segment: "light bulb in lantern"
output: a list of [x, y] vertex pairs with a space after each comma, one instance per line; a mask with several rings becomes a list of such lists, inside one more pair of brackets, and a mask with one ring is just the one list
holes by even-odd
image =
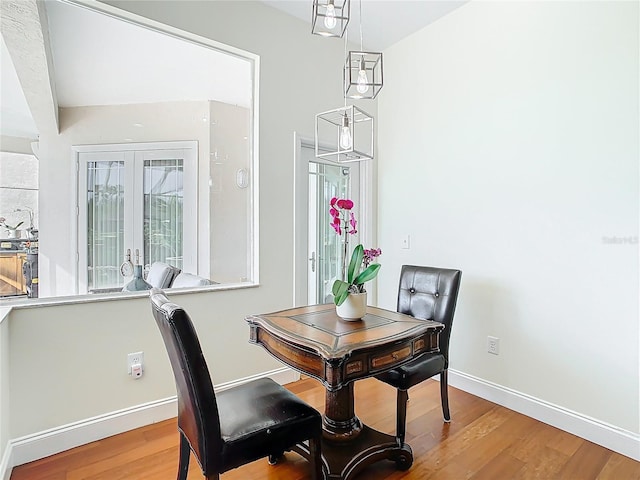
[[324, 24], [327, 29], [332, 29], [336, 27], [337, 22], [335, 14], [335, 10], [334, 1], [330, 0], [326, 7], [326, 11], [324, 19]]
[[359, 63], [359, 70], [356, 88], [359, 93], [362, 94], [366, 93], [369, 89], [368, 81], [366, 73], [365, 60], [363, 55]]
[[349, 119], [345, 113], [342, 120], [342, 125], [340, 133], [340, 141], [339, 139], [340, 146], [344, 149], [350, 149], [352, 145], [352, 139], [351, 130], [349, 124]]

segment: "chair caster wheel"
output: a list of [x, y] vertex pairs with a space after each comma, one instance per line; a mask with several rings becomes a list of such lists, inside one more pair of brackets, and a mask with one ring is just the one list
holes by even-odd
[[412, 465], [413, 461], [413, 459], [405, 458], [406, 457], [401, 457], [395, 461], [397, 470], [404, 471], [405, 471], [409, 470]]
[[401, 471], [409, 470], [413, 463], [413, 457], [411, 449], [407, 444], [404, 444], [394, 460], [396, 464], [396, 468]]
[[278, 453], [280, 454], [272, 454], [268, 456], [268, 461], [269, 465], [276, 465], [283, 455], [283, 453]]

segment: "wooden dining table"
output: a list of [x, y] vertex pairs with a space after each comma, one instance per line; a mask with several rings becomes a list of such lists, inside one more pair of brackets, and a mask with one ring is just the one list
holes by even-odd
[[[250, 342], [260, 345], [272, 355], [290, 367], [321, 382], [326, 390], [322, 448], [323, 468], [326, 480], [350, 480], [368, 465], [384, 459], [394, 461], [399, 469], [407, 470], [413, 462], [412, 450], [407, 443], [400, 444], [393, 435], [378, 431], [364, 424], [355, 414], [354, 397], [354, 382], [393, 369], [419, 356], [439, 349], [439, 335], [443, 328], [441, 323], [421, 320], [389, 310], [368, 306], [366, 315], [359, 321], [346, 321], [338, 317], [333, 304], [298, 307], [271, 313], [251, 315], [246, 318], [250, 328]], [[293, 449], [307, 458], [310, 453], [302, 446]], [[395, 404], [388, 407], [395, 409]]]

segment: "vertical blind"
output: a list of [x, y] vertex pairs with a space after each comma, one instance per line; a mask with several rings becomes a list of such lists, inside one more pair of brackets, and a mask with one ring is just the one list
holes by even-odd
[[97, 161], [87, 163], [87, 172], [88, 248], [88, 289], [110, 287], [122, 285], [124, 280], [119, 273], [119, 267], [124, 257], [124, 161]]
[[161, 160], [144, 160], [144, 180], [143, 184], [144, 194], [144, 258], [147, 265], [157, 261], [173, 265], [181, 269], [183, 268], [183, 192], [184, 168], [182, 159], [165, 159]]

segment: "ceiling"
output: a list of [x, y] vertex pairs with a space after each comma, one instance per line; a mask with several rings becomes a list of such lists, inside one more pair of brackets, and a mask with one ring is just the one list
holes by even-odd
[[0, 93], [1, 104], [0, 131], [3, 135], [33, 139], [37, 137], [38, 132], [36, 126], [29, 109], [15, 69], [12, 62], [6, 45], [4, 39], [0, 37], [0, 69], [1, 74]]
[[82, 8], [58, 2], [46, 2], [58, 103], [62, 107], [97, 105], [115, 105], [179, 101], [217, 100], [249, 107], [252, 95], [251, 65], [248, 61], [225, 53], [198, 45]]
[[[52, 75], [57, 106], [64, 107], [135, 104], [180, 101], [216, 101], [249, 107], [252, 99], [252, 65], [248, 60], [196, 44], [83, 8], [61, 2], [49, 0], [45, 2], [48, 22], [48, 35], [53, 67], [46, 75]], [[5, 47], [4, 36], [0, 46], [1, 74], [0, 135], [37, 139], [38, 132], [27, 103], [29, 98], [35, 97], [35, 92], [29, 92], [28, 83], [19, 78], [12, 60], [22, 61], [31, 54], [23, 46], [10, 51]], [[28, 75], [35, 75], [33, 68], [25, 68]], [[32, 22], [21, 20], [30, 24], [41, 22], [39, 17]]]
[[[60, 2], [47, 1], [48, 24], [54, 68], [54, 83], [59, 107], [145, 103], [164, 101], [213, 100], [248, 106], [251, 98], [250, 66], [248, 62], [211, 49], [204, 48], [90, 11]], [[350, 39], [359, 39], [359, 11], [362, 10], [362, 29], [364, 48], [374, 51], [381, 51], [462, 5], [468, 0], [361, 0], [353, 0], [348, 34]], [[37, 132], [14, 68], [3, 41], [0, 52], [2, 64], [0, 134], [32, 138], [37, 138]], [[307, 22], [311, 30], [312, 0], [261, 0], [267, 5]], [[246, 78], [247, 82], [227, 81], [234, 78]], [[200, 65], [199, 70], [194, 70], [193, 65]], [[228, 73], [219, 76], [220, 70]]]
[[[390, 46], [442, 17], [470, 0], [351, 0], [351, 15], [347, 33], [350, 40], [357, 43], [360, 38], [360, 6], [362, 13], [362, 29], [363, 45], [366, 49], [377, 52], [381, 52]], [[312, 0], [261, 0], [266, 4], [309, 23], [309, 30], [311, 30]]]

